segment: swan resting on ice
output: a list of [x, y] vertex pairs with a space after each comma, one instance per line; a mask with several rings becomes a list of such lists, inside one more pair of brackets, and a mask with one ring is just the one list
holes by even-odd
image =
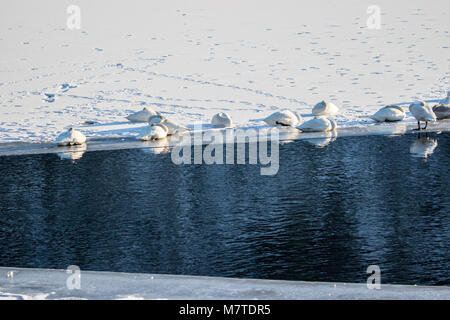
[[339, 113], [339, 108], [334, 104], [330, 102], [325, 101], [321, 101], [314, 106], [312, 110], [312, 114], [315, 116], [330, 116], [335, 115]]
[[142, 141], [156, 140], [166, 138], [168, 133], [168, 127], [163, 124], [159, 123], [155, 123], [155, 124], [150, 125], [144, 129], [141, 133], [141, 134], [136, 138]]
[[216, 114], [212, 117], [211, 124], [215, 127], [223, 127], [221, 128], [227, 127], [231, 127], [232, 125], [232, 121], [231, 116], [224, 112], [221, 112]]
[[337, 125], [335, 121], [322, 117], [314, 117], [316, 118], [310, 120], [303, 123], [298, 127], [297, 128], [303, 132], [324, 132], [333, 131], [336, 129]]
[[60, 146], [65, 146], [80, 145], [85, 143], [86, 142], [86, 138], [82, 133], [78, 131], [71, 127], [68, 131], [61, 134], [56, 138], [55, 142]]
[[137, 112], [130, 115], [126, 117], [129, 121], [134, 122], [146, 122], [150, 121], [151, 117], [154, 116], [159, 115], [159, 113], [149, 107], [144, 107], [143, 110]]
[[283, 126], [295, 126], [299, 125], [302, 121], [302, 119], [300, 115], [295, 112], [286, 109], [286, 110], [279, 111], [274, 113], [263, 120], [269, 125], [274, 126], [280, 125]]
[[[438, 120], [447, 119], [449, 118], [450, 120], [450, 106], [448, 105], [440, 104], [436, 104], [432, 109], [436, 116]], [[450, 95], [450, 92], [449, 93]]]
[[155, 116], [152, 116], [149, 122], [150, 125], [159, 124], [163, 124], [168, 130], [167, 135], [171, 135], [189, 130], [190, 129], [186, 127], [181, 125], [171, 120], [170, 120], [159, 114]]
[[402, 107], [395, 105], [389, 105], [385, 107], [384, 107], [379, 110], [373, 115], [370, 118], [378, 122], [389, 122], [400, 121], [404, 119], [405, 117], [405, 111]]
[[[436, 116], [432, 109], [428, 104], [423, 101], [413, 102], [409, 107], [409, 109], [412, 115], [415, 117], [418, 122], [418, 130], [426, 129], [428, 124], [428, 121], [436, 121]], [[425, 122], [425, 127], [421, 128], [420, 124], [421, 120]]]

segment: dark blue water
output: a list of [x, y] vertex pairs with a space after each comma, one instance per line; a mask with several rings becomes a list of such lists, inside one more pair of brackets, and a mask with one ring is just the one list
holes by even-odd
[[83, 270], [98, 270], [320, 281], [365, 282], [367, 265], [380, 265], [382, 282], [431, 285], [449, 285], [450, 257], [450, 133], [432, 134], [438, 145], [427, 159], [412, 157], [408, 149], [418, 139], [414, 134], [397, 137], [374, 136], [340, 138], [324, 148], [318, 148], [303, 140], [280, 145], [280, 169], [276, 176], [260, 176], [259, 165], [174, 165], [169, 154], [155, 155], [140, 149], [128, 150], [89, 152], [75, 162], [50, 154], [0, 157], [0, 266], [64, 268], [77, 264]]

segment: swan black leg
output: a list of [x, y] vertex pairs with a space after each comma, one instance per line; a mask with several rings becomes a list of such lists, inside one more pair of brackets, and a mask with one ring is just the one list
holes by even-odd
[[418, 128], [416, 129], [412, 129], [415, 131], [420, 131], [421, 130], [420, 121], [418, 121]]
[[428, 122], [429, 121], [425, 121], [425, 123], [426, 123], [424, 128], [423, 129], [425, 130], [427, 128]]

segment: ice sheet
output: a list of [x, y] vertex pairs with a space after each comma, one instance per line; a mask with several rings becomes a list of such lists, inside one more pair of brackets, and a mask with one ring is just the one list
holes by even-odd
[[[32, 2], [21, 0], [7, 0], [2, 3], [0, 20], [0, 142], [49, 142], [69, 126], [75, 126], [90, 138], [127, 138], [136, 136], [143, 124], [131, 124], [123, 117], [146, 106], [151, 106], [173, 120], [189, 126], [199, 123], [209, 123], [213, 114], [222, 110], [229, 113], [237, 127], [251, 127], [265, 125], [261, 120], [276, 110], [287, 108], [301, 113], [306, 120], [310, 117], [312, 106], [323, 99], [331, 101], [341, 108], [341, 113], [335, 117], [340, 127], [366, 126], [374, 122], [367, 117], [384, 105], [396, 103], [406, 106], [414, 100], [423, 99], [433, 104], [445, 98], [450, 87], [449, 4], [447, 0], [426, 1], [422, 0], [377, 1], [381, 14], [381, 30], [367, 29], [367, 3], [355, 0], [333, 1], [220, 1], [167, 1], [147, 2], [130, 0], [125, 7], [122, 2], [98, 1], [77, 1], [81, 11], [81, 30], [70, 30], [67, 26], [67, 2], [47, 0]], [[94, 121], [98, 125], [80, 125], [86, 121]], [[406, 122], [415, 122], [408, 111]]]
[[289, 281], [187, 276], [152, 274], [141, 274], [81, 271], [80, 280], [80, 289], [69, 289], [67, 285], [67, 279], [74, 274], [69, 274], [64, 270], [34, 269], [6, 268], [0, 267], [0, 299], [354, 299], [450, 299], [450, 287], [429, 287], [381, 284], [381, 289], [368, 289], [366, 284]]

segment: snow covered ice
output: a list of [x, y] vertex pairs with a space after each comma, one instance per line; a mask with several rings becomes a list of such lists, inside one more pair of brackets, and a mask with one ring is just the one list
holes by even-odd
[[[431, 107], [439, 103], [448, 104], [450, 87], [450, 2], [446, 0], [376, 0], [380, 13], [380, 24], [375, 28], [368, 27], [368, 3], [357, 0], [327, 1], [272, 0], [224, 1], [133, 1], [81, 0], [76, 3], [80, 10], [79, 28], [69, 29], [67, 22], [70, 17], [67, 2], [54, 0], [27, 1], [23, 0], [3, 0], [0, 15], [0, 154], [22, 154], [24, 146], [33, 153], [54, 152], [56, 147], [51, 145], [60, 134], [72, 127], [87, 137], [88, 145], [58, 149], [59, 158], [76, 161], [87, 151], [108, 149], [158, 147], [146, 152], [167, 153], [171, 140], [142, 142], [135, 139], [150, 129], [148, 123], [129, 121], [127, 117], [148, 107], [170, 120], [165, 123], [172, 131], [192, 129], [203, 123], [203, 128], [212, 129], [211, 118], [220, 112], [227, 113], [234, 128], [270, 128], [264, 119], [279, 111], [290, 110], [305, 122], [313, 119], [312, 107], [324, 100], [336, 105], [339, 113], [328, 118], [337, 123], [338, 133], [304, 133], [292, 128], [280, 129], [280, 140], [304, 139], [321, 148], [338, 137], [360, 134], [402, 134], [418, 125], [407, 106], [416, 101], [424, 101]], [[428, 298], [449, 299], [449, 287], [435, 288], [385, 285], [384, 290], [370, 292], [364, 284], [339, 284], [155, 275], [84, 272], [82, 291], [67, 292], [65, 270], [47, 270], [0, 268], [0, 299], [95, 298], [168, 298], [291, 299]], [[405, 109], [405, 119], [396, 123], [378, 123], [370, 117], [386, 105], [398, 105]], [[429, 137], [414, 142], [409, 151], [413, 156], [426, 157], [437, 147], [437, 142]], [[431, 130], [450, 131], [450, 119], [428, 124]]]
[[[449, 287], [435, 287], [396, 285], [381, 285], [381, 289], [368, 289], [366, 284], [288, 281], [226, 278], [148, 274], [103, 272], [81, 271], [79, 281], [79, 289], [68, 289], [66, 284], [69, 276], [65, 270], [6, 268], [0, 268], [0, 299], [30, 300], [35, 299], [190, 299], [254, 299], [258, 300], [277, 299], [410, 299], [449, 299], [450, 291]], [[8, 272], [13, 272], [13, 277], [7, 277]]]
[[[303, 2], [295, 1], [194, 1], [146, 2], [131, 0], [126, 4], [104, 1], [80, 1], [80, 29], [69, 29], [65, 23], [69, 17], [66, 2], [46, 0], [36, 2], [7, 0], [2, 3], [0, 26], [0, 142], [49, 142], [72, 126], [87, 136], [88, 140], [98, 137], [119, 138], [138, 136], [146, 123], [130, 123], [125, 117], [148, 106], [180, 124], [190, 127], [197, 123], [209, 124], [213, 115], [219, 112], [229, 113], [236, 127], [252, 127], [267, 126], [262, 120], [276, 111], [287, 109], [298, 112], [305, 121], [310, 119], [312, 107], [324, 99], [339, 106], [340, 114], [333, 117], [339, 128], [353, 126], [371, 126], [376, 123], [369, 117], [382, 107], [391, 104], [406, 106], [419, 99], [433, 105], [441, 101], [449, 91], [450, 67], [449, 1], [445, 0], [376, 1], [381, 11], [381, 29], [367, 28], [367, 4], [356, 0]], [[408, 111], [405, 122], [416, 122]]]

